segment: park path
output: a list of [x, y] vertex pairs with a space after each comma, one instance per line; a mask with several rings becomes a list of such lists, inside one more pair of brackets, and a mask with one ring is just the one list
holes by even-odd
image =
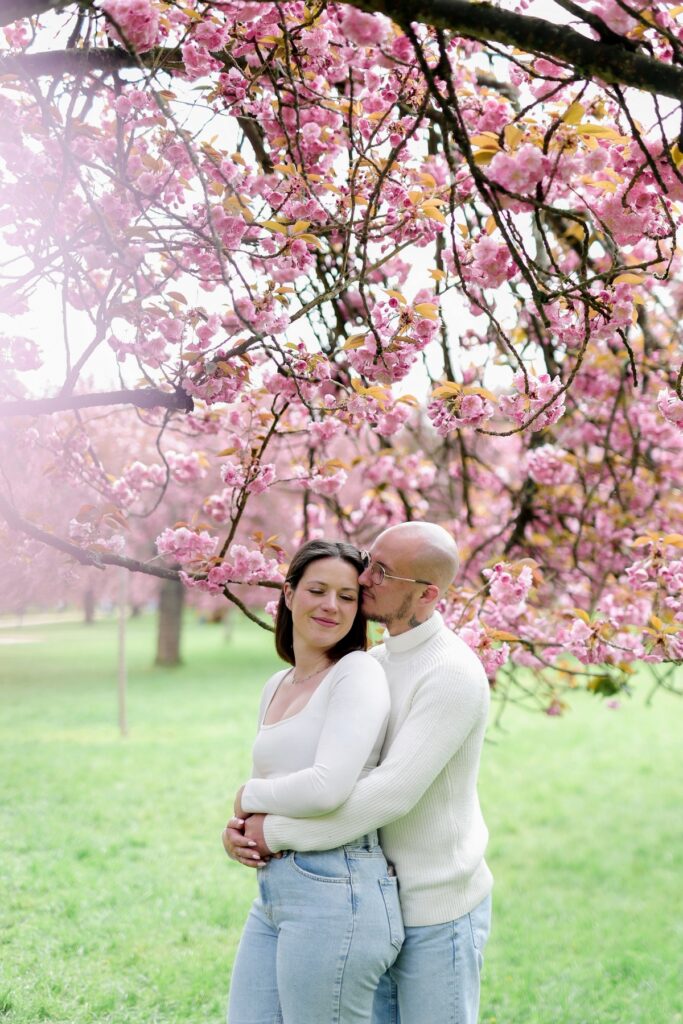
[[0, 646], [15, 644], [40, 643], [45, 642], [46, 637], [35, 633], [29, 633], [24, 631], [47, 625], [62, 624], [69, 624], [82, 621], [82, 613], [74, 612], [68, 612], [57, 615], [53, 613], [33, 613], [21, 617], [15, 616], [0, 616]]

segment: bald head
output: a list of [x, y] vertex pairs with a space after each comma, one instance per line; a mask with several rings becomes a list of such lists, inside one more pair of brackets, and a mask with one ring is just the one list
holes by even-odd
[[409, 567], [414, 578], [429, 580], [438, 586], [441, 596], [445, 593], [455, 578], [459, 567], [459, 558], [457, 546], [451, 535], [442, 527], [433, 523], [419, 521], [403, 523], [393, 526], [382, 532], [376, 540], [389, 541], [395, 550], [400, 550], [402, 564]]

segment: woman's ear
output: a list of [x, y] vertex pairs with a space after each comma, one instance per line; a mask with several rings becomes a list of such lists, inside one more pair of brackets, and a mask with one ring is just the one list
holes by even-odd
[[293, 592], [293, 588], [289, 582], [285, 582], [283, 586], [283, 592], [285, 603], [287, 608], [291, 610], [291, 605]]

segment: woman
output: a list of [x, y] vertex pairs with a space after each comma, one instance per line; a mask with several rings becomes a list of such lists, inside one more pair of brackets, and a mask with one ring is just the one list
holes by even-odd
[[[383, 670], [366, 651], [366, 623], [360, 607], [359, 575], [365, 566], [359, 552], [346, 542], [311, 541], [303, 545], [293, 557], [276, 613], [276, 650], [292, 667], [276, 673], [267, 681], [261, 701], [258, 732], [253, 750], [253, 776], [238, 793], [234, 810], [240, 817], [257, 812], [309, 817], [331, 811], [347, 798], [361, 773], [377, 765], [389, 711], [389, 694]], [[338, 849], [303, 854], [290, 852], [271, 860], [258, 872], [259, 896], [252, 906], [237, 952], [231, 987], [227, 1024], [359, 1024], [370, 1021], [374, 993], [380, 978], [396, 958], [404, 937], [395, 878], [390, 877], [375, 833]]]

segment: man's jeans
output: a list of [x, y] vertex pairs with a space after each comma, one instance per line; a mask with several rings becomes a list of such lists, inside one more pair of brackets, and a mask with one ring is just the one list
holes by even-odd
[[371, 1024], [374, 996], [379, 980], [394, 961], [404, 938], [396, 880], [388, 876], [386, 862], [375, 833], [335, 850], [310, 853], [288, 853], [258, 871], [260, 897], [253, 904], [239, 945], [231, 986], [227, 1024]]
[[406, 937], [398, 958], [381, 981], [375, 997], [373, 1024], [476, 1024], [479, 1010], [480, 980], [484, 949], [490, 932], [491, 914], [491, 897], [489, 896], [470, 913], [448, 923], [431, 926], [405, 928]]

